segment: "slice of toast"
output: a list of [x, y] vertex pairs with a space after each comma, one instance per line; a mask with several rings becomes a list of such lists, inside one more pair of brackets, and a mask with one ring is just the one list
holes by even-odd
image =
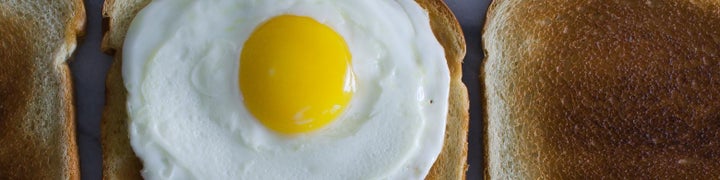
[[[140, 172], [142, 165], [131, 148], [128, 134], [126, 100], [127, 92], [122, 80], [121, 69], [122, 60], [121, 53], [126, 31], [135, 15], [151, 1], [141, 0], [124, 1], [106, 0], [103, 11], [106, 31], [103, 41], [102, 48], [106, 53], [116, 55], [107, 80], [107, 104], [103, 115], [102, 128], [103, 162], [103, 179], [142, 179]], [[461, 82], [462, 70], [461, 64], [465, 54], [465, 41], [460, 27], [455, 17], [442, 0], [417, 0], [418, 3], [428, 11], [434, 33], [438, 40], [445, 49], [451, 76], [450, 99], [445, 142], [442, 152], [428, 175], [427, 179], [464, 179], [467, 166], [466, 162], [467, 150], [468, 110], [469, 104], [466, 86]]]
[[426, 179], [448, 180], [461, 179], [465, 179], [465, 175], [467, 170], [467, 143], [469, 112], [469, 102], [467, 89], [465, 85], [462, 81], [462, 62], [466, 53], [466, 44], [462, 30], [456, 18], [452, 12], [442, 0], [416, 0], [429, 14], [431, 27], [435, 36], [444, 48], [447, 61], [451, 76], [449, 104], [444, 143], [442, 151], [432, 168]]
[[0, 172], [0, 179], [79, 179], [79, 165], [76, 141], [72, 85], [69, 66], [66, 62], [75, 49], [78, 36], [82, 35], [85, 23], [85, 10], [82, 0], [59, 0], [40, 3], [36, 1], [6, 0], [0, 2], [0, 113]]
[[486, 178], [491, 179], [720, 179], [720, 1], [700, 0], [586, 1], [564, 0], [531, 1], [511, 0], [495, 0], [489, 9], [483, 39], [487, 59], [484, 66], [484, 81], [486, 89], [487, 165]]

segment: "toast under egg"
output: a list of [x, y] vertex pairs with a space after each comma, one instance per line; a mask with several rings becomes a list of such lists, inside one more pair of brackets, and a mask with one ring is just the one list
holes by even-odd
[[[107, 83], [107, 100], [102, 122], [103, 166], [103, 179], [142, 179], [140, 172], [142, 164], [132, 150], [129, 139], [127, 122], [128, 118], [126, 106], [127, 91], [124, 86], [121, 73], [122, 61], [121, 53], [125, 35], [136, 14], [151, 1], [148, 0], [122, 1], [106, 0], [103, 12], [107, 29], [102, 46], [103, 50], [107, 53], [115, 55], [115, 60], [109, 72]], [[468, 114], [468, 103], [467, 90], [461, 81], [462, 71], [461, 64], [465, 54], [465, 42], [459, 25], [453, 14], [441, 0], [416, 0], [420, 5], [426, 9], [430, 16], [432, 29], [436, 37], [445, 50], [451, 77], [449, 107], [444, 148], [428, 175], [427, 179], [464, 179], [466, 169]]]

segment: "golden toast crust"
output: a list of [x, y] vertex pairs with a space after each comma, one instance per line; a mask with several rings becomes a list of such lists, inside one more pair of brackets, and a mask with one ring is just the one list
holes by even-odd
[[66, 62], [76, 47], [78, 37], [83, 34], [85, 22], [85, 10], [82, 0], [64, 0], [50, 2], [41, 7], [36, 6], [31, 2], [14, 2], [6, 1], [0, 2], [0, 37], [0, 70], [0, 143], [0, 177], [12, 179], [79, 179], [79, 165], [75, 131], [75, 117], [70, 70]]

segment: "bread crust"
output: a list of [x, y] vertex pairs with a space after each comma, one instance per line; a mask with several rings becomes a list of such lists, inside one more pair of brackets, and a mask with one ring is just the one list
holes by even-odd
[[466, 44], [462, 30], [455, 16], [452, 12], [442, 0], [417, 0], [415, 1], [429, 13], [431, 27], [435, 36], [444, 48], [447, 62], [450, 70], [450, 91], [448, 113], [444, 143], [443, 148], [441, 152], [426, 178], [442, 180], [451, 179], [465, 179], [465, 175], [467, 170], [467, 135], [469, 124], [469, 102], [467, 89], [465, 85], [462, 81], [462, 62], [466, 53]]
[[575, 179], [586, 178], [619, 179], [630, 178], [653, 179], [720, 179], [720, 72], [720, 5], [719, 1], [660, 0], [638, 1], [585, 1], [555, 0], [541, 1], [497, 0], [489, 7], [483, 40], [487, 59], [484, 68], [487, 104], [487, 162], [486, 179]]
[[0, 69], [0, 140], [3, 144], [0, 148], [0, 177], [12, 179], [79, 179], [79, 165], [75, 131], [75, 116], [70, 71], [66, 61], [75, 49], [78, 37], [83, 34], [85, 23], [85, 11], [83, 2], [79, 0], [52, 1], [41, 8], [31, 2], [0, 2], [0, 34], [0, 63], [4, 64]]
[[[149, 1], [143, 0], [137, 0], [130, 2], [117, 2], [113, 0], [106, 0], [103, 11], [103, 15], [106, 19], [108, 28], [103, 40], [102, 48], [106, 53], [115, 54], [115, 60], [110, 70], [107, 81], [107, 93], [106, 109], [103, 115], [102, 129], [103, 159], [103, 179], [142, 179], [139, 173], [143, 166], [130, 147], [127, 131], [127, 111], [125, 106], [127, 93], [121, 77], [121, 50], [126, 31], [133, 18]], [[445, 144], [441, 153], [426, 179], [464, 179], [467, 168], [466, 160], [467, 154], [467, 135], [469, 115], [468, 111], [469, 105], [467, 90], [461, 80], [462, 74], [462, 62], [466, 51], [463, 33], [455, 17], [442, 0], [415, 0], [430, 14], [431, 26], [436, 37], [445, 50], [451, 77], [449, 111], [446, 130]]]

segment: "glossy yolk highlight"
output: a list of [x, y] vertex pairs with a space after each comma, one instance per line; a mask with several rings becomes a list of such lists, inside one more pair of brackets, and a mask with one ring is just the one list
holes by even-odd
[[354, 78], [350, 63], [351, 55], [346, 44], [340, 35], [328, 27], [308, 17], [284, 15], [275, 17], [263, 24], [254, 31], [246, 42], [242, 51], [240, 59], [239, 84], [247, 108], [259, 121], [267, 127], [278, 132], [287, 134], [309, 132], [325, 126], [342, 114], [347, 106], [354, 91]]

